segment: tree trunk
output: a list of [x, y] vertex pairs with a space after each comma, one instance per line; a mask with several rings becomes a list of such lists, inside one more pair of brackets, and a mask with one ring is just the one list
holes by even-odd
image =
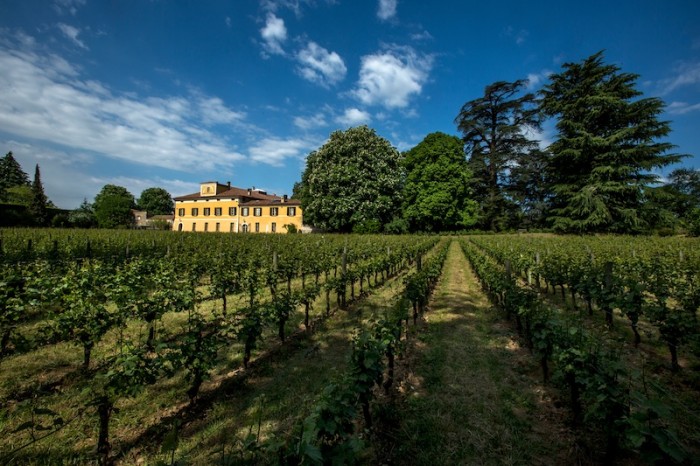
[[190, 388], [188, 389], [187, 394], [189, 398], [191, 404], [193, 404], [197, 396], [203, 380], [202, 374], [198, 370], [195, 374], [193, 382]]
[[310, 305], [309, 302], [305, 302], [305, 318], [304, 322], [305, 328], [308, 332], [309, 329], [309, 309]]
[[3, 333], [2, 338], [0, 341], [0, 355], [5, 355], [7, 347], [8, 346], [11, 334], [11, 329], [8, 329]]
[[89, 342], [84, 344], [84, 358], [82, 367], [83, 371], [87, 371], [89, 368], [91, 357], [91, 351], [94, 345], [94, 343], [93, 342]]
[[99, 464], [102, 465], [108, 465], [112, 463], [109, 457], [111, 446], [109, 440], [109, 425], [111, 416], [113, 409], [113, 404], [105, 395], [99, 399], [97, 408], [100, 422], [99, 429], [99, 433], [97, 449]]
[[394, 375], [394, 354], [392, 346], [390, 345], [387, 351], [388, 363], [387, 375], [387, 379], [384, 384], [385, 393], [388, 394], [389, 390], [393, 383]]

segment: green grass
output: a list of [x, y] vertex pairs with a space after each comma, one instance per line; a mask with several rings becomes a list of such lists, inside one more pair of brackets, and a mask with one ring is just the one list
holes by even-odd
[[396, 439], [390, 444], [392, 464], [421, 465], [495, 464], [559, 464], [569, 462], [565, 455], [569, 448], [563, 417], [546, 402], [546, 392], [536, 379], [536, 369], [528, 354], [510, 338], [511, 330], [499, 322], [499, 316], [489, 305], [456, 242], [451, 245], [442, 278], [426, 315], [426, 326], [414, 348], [414, 356], [408, 360], [409, 371], [404, 384], [404, 405], [399, 408], [399, 424], [396, 428]]

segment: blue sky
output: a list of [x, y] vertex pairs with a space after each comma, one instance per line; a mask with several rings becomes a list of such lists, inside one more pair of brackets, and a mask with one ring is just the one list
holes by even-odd
[[[639, 75], [638, 90], [667, 102], [665, 118], [673, 122], [669, 140], [678, 146], [677, 152], [693, 154], [681, 165], [700, 169], [700, 1], [650, 1], [500, 2], [392, 0], [246, 0], [224, 1], [129, 0], [2, 0], [0, 10], [0, 152], [12, 151], [30, 177], [38, 161], [47, 194], [61, 208], [75, 208], [86, 196], [90, 201], [105, 183], [126, 186], [136, 197], [146, 187], [161, 186], [176, 196], [196, 191], [200, 181], [215, 180], [287, 195], [301, 175], [306, 155], [322, 145], [332, 131], [367, 123], [400, 150], [408, 150], [434, 130], [457, 135], [453, 121], [463, 103], [483, 95], [484, 86], [500, 80], [530, 79], [530, 89], [537, 90], [565, 62], [577, 62], [604, 48], [606, 61]], [[550, 123], [538, 137], [546, 144], [553, 136]]]

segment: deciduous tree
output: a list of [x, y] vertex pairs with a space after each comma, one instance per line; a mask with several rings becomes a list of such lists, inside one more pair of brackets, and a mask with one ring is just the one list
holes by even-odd
[[141, 194], [138, 200], [138, 209], [147, 211], [149, 215], [168, 215], [173, 213], [174, 205], [172, 197], [165, 189], [157, 187], [152, 187], [144, 190]]
[[412, 231], [443, 231], [456, 230], [471, 226], [476, 222], [477, 204], [470, 197], [469, 183], [471, 178], [471, 173], [467, 167], [461, 140], [457, 137], [438, 132], [430, 134], [419, 144], [404, 154], [403, 165], [407, 172], [403, 195], [403, 215], [408, 222]]
[[399, 152], [385, 139], [377, 135], [375, 131], [366, 125], [332, 133], [328, 142], [308, 156], [302, 178], [300, 193], [305, 223], [328, 231], [349, 232], [355, 229], [366, 229], [385, 225], [399, 213], [402, 176]]
[[103, 187], [96, 197], [93, 205], [95, 214], [99, 227], [104, 228], [126, 228], [134, 224], [134, 218], [131, 211], [135, 206], [134, 196], [124, 187], [108, 184]]

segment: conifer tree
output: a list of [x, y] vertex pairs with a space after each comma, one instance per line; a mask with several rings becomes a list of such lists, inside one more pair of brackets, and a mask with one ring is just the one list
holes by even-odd
[[474, 176], [474, 198], [480, 205], [480, 212], [479, 226], [484, 229], [499, 230], [513, 226], [517, 211], [517, 207], [507, 194], [509, 182], [508, 176], [509, 168], [532, 150], [537, 148], [537, 143], [526, 136], [525, 131], [529, 128], [539, 128], [539, 111], [536, 104], [534, 94], [528, 93], [520, 95], [526, 83], [525, 79], [512, 82], [496, 82], [486, 87], [483, 97], [465, 103], [455, 121], [462, 133], [469, 167]]
[[657, 176], [649, 171], [678, 161], [683, 156], [665, 153], [675, 147], [667, 142], [657, 142], [670, 133], [669, 122], [658, 120], [665, 104], [659, 98], [639, 98], [642, 94], [635, 86], [638, 75], [621, 72], [620, 67], [603, 63], [603, 53], [599, 52], [579, 63], [565, 63], [562, 72], [550, 76], [550, 81], [541, 92], [543, 110], [547, 115], [557, 117], [558, 139], [549, 147], [553, 154], [550, 169], [553, 193], [552, 226], [560, 232], [606, 232], [631, 233], [644, 230], [645, 226], [639, 213], [646, 186], [657, 181]]
[[48, 206], [48, 199], [44, 192], [43, 186], [41, 180], [40, 169], [37, 163], [35, 170], [34, 180], [32, 184], [32, 194], [31, 201], [28, 207], [28, 211], [37, 226], [47, 226], [49, 221]]
[[10, 150], [0, 161], [0, 197], [5, 198], [7, 189], [18, 186], [30, 186], [28, 175], [24, 172], [19, 164], [14, 157], [12, 152]]

